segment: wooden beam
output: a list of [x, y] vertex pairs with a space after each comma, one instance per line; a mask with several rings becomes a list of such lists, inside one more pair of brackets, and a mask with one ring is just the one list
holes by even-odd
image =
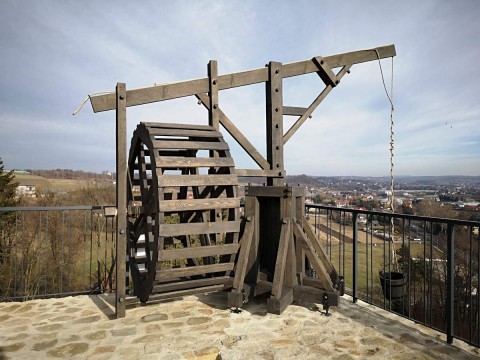
[[[223, 112], [220, 108], [219, 110], [220, 122], [227, 131], [256, 163], [263, 169], [269, 169], [269, 164], [256, 148], [252, 144]], [[209, 111], [208, 97], [206, 94], [200, 93], [195, 95]]]
[[157, 267], [156, 280], [161, 281], [170, 280], [182, 277], [186, 277], [195, 275], [199, 275], [208, 273], [212, 273], [228, 271], [233, 269], [234, 265], [233, 263], [224, 263], [209, 265], [204, 265], [194, 266], [175, 268], [161, 268], [161, 264], [158, 262]]
[[160, 250], [158, 256], [158, 261], [163, 261], [185, 259], [219, 255], [232, 254], [238, 252], [239, 244], [227, 244], [225, 245], [221, 245], [203, 246], [186, 248], [178, 249]]
[[[282, 63], [278, 62], [270, 62], [268, 65], [269, 78], [266, 84], [266, 140], [267, 160], [270, 165], [270, 170], [276, 170], [280, 173], [284, 170], [283, 137], [283, 77]], [[282, 185], [284, 179], [280, 178], [269, 178], [267, 180], [267, 186], [275, 186]]]
[[218, 277], [199, 279], [190, 280], [175, 282], [161, 283], [154, 285], [152, 293], [155, 293], [176, 291], [186, 289], [194, 289], [200, 287], [212, 285], [227, 284], [230, 278], [231, 277], [224, 276], [222, 277]]
[[238, 179], [236, 175], [166, 175], [158, 174], [158, 187], [167, 187], [190, 186], [204, 186], [211, 185], [215, 186], [226, 185], [238, 185]]
[[308, 109], [309, 108], [297, 107], [283, 106], [283, 115], [292, 116], [303, 116]]
[[[192, 199], [170, 200], [159, 200], [159, 210], [162, 212], [195, 211], [199, 210], [220, 209], [236, 208], [240, 207], [240, 198], [213, 198], [209, 199]], [[191, 226], [191, 223], [185, 225]], [[167, 235], [161, 235], [164, 236], [169, 236]]]
[[279, 300], [281, 295], [284, 284], [284, 280], [286, 269], [287, 254], [290, 247], [289, 242], [293, 240], [291, 237], [291, 220], [288, 218], [284, 218], [282, 221], [279, 244], [275, 266], [275, 270], [271, 297], [275, 299]]
[[[230, 157], [221, 158], [185, 157], [158, 157], [158, 162], [157, 166], [161, 168], [185, 168], [196, 167], [230, 167], [234, 166], [234, 160]], [[149, 168], [147, 165], [147, 169]]]
[[154, 149], [178, 149], [201, 150], [228, 150], [229, 148], [227, 142], [217, 142], [201, 141], [179, 140], [172, 140], [153, 140], [152, 142]]
[[187, 235], [219, 233], [236, 232], [240, 232], [240, 221], [225, 221], [221, 222], [213, 222], [191, 223], [169, 224], [159, 224], [159, 234], [166, 237], [171, 236]]
[[116, 295], [115, 310], [116, 318], [121, 318], [125, 317], [125, 309], [126, 287], [125, 281], [126, 271], [127, 225], [127, 162], [126, 127], [127, 123], [126, 114], [126, 87], [125, 83], [117, 83], [115, 98], [116, 118], [116, 204], [117, 210], [116, 235], [117, 239], [116, 250]]
[[218, 72], [217, 61], [211, 60], [208, 65], [209, 89], [209, 125], [213, 127], [218, 131], [219, 129], [220, 118], [218, 100], [219, 102], [218, 93]]
[[[284, 144], [289, 140], [300, 127], [310, 116], [313, 112], [315, 110], [331, 91], [334, 88], [330, 85], [328, 85], [312, 103], [305, 112], [292, 126], [283, 137]], [[341, 81], [341, 79], [347, 72], [350, 68], [350, 66], [346, 66], [341, 69], [337, 75], [337, 80]]]
[[312, 58], [313, 62], [317, 65], [318, 69], [317, 73], [323, 81], [327, 86], [329, 85], [333, 87], [334, 87], [338, 84], [338, 80], [335, 74], [329, 66], [321, 56], [320, 56]]
[[[208, 78], [203, 78], [130, 90], [127, 93], [127, 107], [189, 96], [201, 93], [205, 93], [209, 91], [209, 82]], [[335, 68], [360, 63], [371, 61], [377, 59], [377, 53], [381, 59], [396, 56], [395, 45], [389, 45], [380, 47], [350, 52], [324, 57], [324, 59], [331, 68]], [[257, 69], [218, 76], [218, 89], [222, 90], [242, 86], [264, 82], [268, 81], [268, 69], [264, 68]], [[319, 71], [312, 59], [302, 61], [286, 64], [283, 67], [283, 78], [296, 76]], [[94, 112], [106, 111], [115, 109], [116, 104], [115, 93], [106, 93], [108, 94], [90, 96], [90, 101]]]
[[236, 169], [235, 171], [237, 176], [240, 177], [275, 177], [282, 178], [286, 176], [286, 172], [285, 170], [281, 171], [273, 170], [251, 169]]

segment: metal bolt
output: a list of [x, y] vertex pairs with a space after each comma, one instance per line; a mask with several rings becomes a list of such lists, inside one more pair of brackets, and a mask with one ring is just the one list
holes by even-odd
[[281, 147], [277, 145], [276, 148], [276, 150], [279, 150], [280, 148]]
[[279, 89], [277, 88], [276, 87], [275, 92], [279, 92]]
[[217, 103], [216, 105], [215, 103], [213, 106], [214, 109], [217, 109], [218, 107]]
[[125, 229], [124, 231], [123, 229], [119, 231], [120, 234], [124, 234], [125, 233]]
[[349, 70], [347, 70], [347, 74], [350, 74], [352, 72]]
[[275, 74], [277, 74], [281, 71], [278, 69], [277, 69], [275, 70]]
[[221, 213], [217, 213], [216, 216], [219, 217], [221, 216]]
[[277, 163], [276, 166], [278, 168], [281, 166]]
[[120, 95], [119, 98], [120, 100], [124, 100], [125, 99], [124, 95]]
[[282, 176], [282, 172], [279, 172], [278, 175], [281, 176]]
[[277, 108], [276, 106], [275, 111], [278, 112], [279, 110], [278, 106]]
[[279, 128], [279, 124], [275, 124], [277, 125], [274, 127]]
[[117, 300], [121, 303], [125, 302], [124, 301], [124, 298], [122, 297], [121, 297]]
[[286, 224], [287, 223], [286, 219], [282, 219], [282, 224]]
[[214, 79], [212, 82], [213, 85], [216, 85], [217, 83], [216, 79], [215, 81]]
[[323, 65], [324, 64], [324, 60], [321, 60], [320, 63], [321, 64]]
[[199, 100], [197, 103], [199, 105], [203, 104], [201, 103], [203, 102]]
[[338, 84], [340, 83], [340, 80], [336, 80], [335, 83]]
[[312, 117], [312, 115], [309, 115], [310, 120]]

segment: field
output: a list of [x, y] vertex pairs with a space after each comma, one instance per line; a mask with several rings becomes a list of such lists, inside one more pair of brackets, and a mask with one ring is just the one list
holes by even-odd
[[15, 181], [19, 183], [19, 185], [34, 185], [39, 190], [45, 191], [62, 192], [73, 190], [80, 188], [85, 187], [94, 183], [98, 182], [100, 180], [88, 179], [61, 179], [45, 178], [45, 177], [28, 174], [20, 173], [15, 173]]

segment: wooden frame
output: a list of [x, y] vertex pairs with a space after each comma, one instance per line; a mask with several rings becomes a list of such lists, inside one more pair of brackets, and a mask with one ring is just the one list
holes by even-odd
[[[117, 148], [116, 159], [117, 181], [117, 266], [116, 317], [125, 317], [126, 287], [123, 278], [126, 274], [127, 208], [133, 216], [154, 210], [155, 202], [148, 198], [153, 194], [150, 190], [142, 194], [142, 207], [127, 206], [126, 113], [127, 107], [190, 96], [194, 96], [208, 109], [208, 124], [215, 131], [219, 132], [221, 124], [260, 168], [234, 170], [232, 159], [219, 156], [220, 152], [229, 150], [221, 143], [211, 143], [204, 141], [202, 132], [206, 126], [196, 125], [166, 125], [158, 130], [160, 135], [188, 134], [193, 138], [187, 146], [181, 142], [153, 141], [149, 151], [138, 149], [138, 165], [144, 172], [155, 170], [150, 163], [142, 163], [141, 158], [159, 147], [164, 149], [158, 155], [170, 157], [163, 169], [196, 166], [182, 158], [191, 150], [204, 148], [210, 152], [210, 159], [196, 159], [191, 161], [198, 166], [212, 166], [213, 172], [206, 175], [184, 171], [180, 177], [160, 178], [158, 186], [165, 187], [174, 185], [212, 188], [237, 185], [237, 176], [256, 177], [267, 177], [266, 187], [249, 189], [245, 212], [251, 217], [245, 226], [244, 237], [241, 241], [239, 258], [236, 265], [236, 275], [229, 303], [237, 306], [252, 294], [271, 291], [268, 310], [279, 314], [296, 297], [319, 298], [314, 288], [319, 284], [330, 293], [334, 288], [334, 274], [327, 258], [323, 256], [313, 233], [303, 218], [303, 200], [294, 201], [282, 199], [303, 199], [303, 195], [296, 196], [297, 189], [282, 185], [286, 173], [284, 163], [284, 145], [295, 133], [350, 69], [351, 65], [396, 56], [394, 44], [380, 47], [321, 57], [285, 64], [271, 61], [266, 67], [219, 76], [217, 62], [213, 60], [208, 63], [208, 77], [137, 89], [126, 90], [125, 84], [118, 83], [115, 92], [89, 97], [94, 112], [116, 110], [116, 136]], [[266, 158], [262, 155], [223, 112], [219, 104], [219, 91], [264, 82], [266, 93]], [[308, 108], [283, 105], [283, 79], [317, 72], [326, 86]], [[233, 251], [234, 244], [226, 244], [227, 248], [218, 249], [223, 256], [230, 256], [231, 261], [216, 267], [212, 271], [225, 272], [224, 278], [191, 280], [193, 286], [164, 284], [159, 287], [166, 292], [158, 294], [158, 299], [191, 294], [200, 291], [214, 291], [227, 286], [228, 274], [235, 255], [223, 251]], [[273, 255], [278, 264], [271, 283], [263, 279], [260, 270], [262, 265], [258, 250], [262, 245], [261, 230], [267, 224], [260, 224], [260, 211], [272, 210], [281, 226], [268, 225], [268, 230], [278, 234], [277, 253]], [[215, 199], [206, 199], [194, 204], [182, 200], [162, 204], [174, 210], [185, 208], [194, 209], [214, 207], [210, 212], [215, 219], [220, 215]], [[182, 227], [182, 232], [203, 231], [206, 237], [216, 239], [218, 230], [232, 230], [232, 224], [224, 225], [219, 222], [212, 225], [206, 222], [187, 229]], [[311, 281], [304, 276], [307, 261], [322, 275], [319, 281]], [[297, 116], [295, 123], [284, 133], [283, 126], [283, 116]], [[194, 270], [174, 270], [165, 272], [164, 277], [181, 276]], [[171, 235], [180, 228], [164, 224], [160, 231]], [[133, 184], [146, 186], [149, 180], [145, 176], [132, 180]], [[151, 220], [145, 219], [133, 223], [137, 226], [151, 227]], [[234, 171], [227, 174], [216, 174], [215, 168], [227, 167]], [[219, 200], [224, 206], [235, 208], [238, 203]], [[146, 235], [153, 237], [164, 237], [149, 230]], [[162, 256], [176, 256], [182, 252], [169, 252]], [[208, 256], [210, 250], [203, 250], [198, 254]], [[210, 174], [215, 174], [215, 183], [210, 178]], [[161, 223], [160, 219], [156, 219], [155, 224]], [[240, 224], [236, 220], [234, 228]]]

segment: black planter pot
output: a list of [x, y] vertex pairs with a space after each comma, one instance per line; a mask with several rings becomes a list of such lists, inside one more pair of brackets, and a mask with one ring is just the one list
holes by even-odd
[[380, 272], [379, 276], [381, 285], [385, 299], [392, 300], [403, 298], [406, 294], [406, 280], [403, 273], [397, 272]]

